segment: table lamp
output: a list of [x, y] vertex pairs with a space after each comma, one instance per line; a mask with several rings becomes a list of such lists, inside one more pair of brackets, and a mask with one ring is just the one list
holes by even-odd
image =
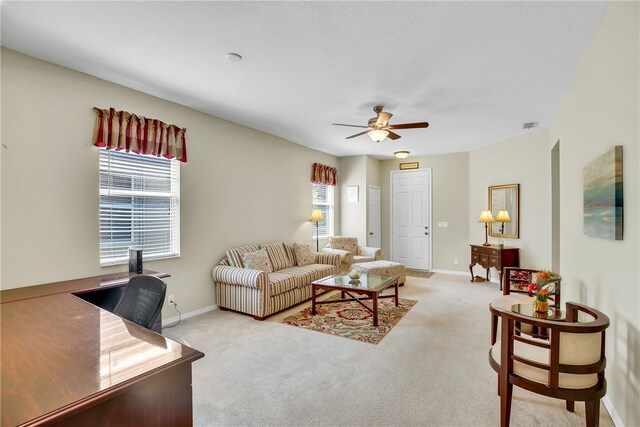
[[501, 230], [501, 234], [505, 234], [504, 233], [505, 222], [511, 222], [511, 219], [507, 210], [500, 210], [498, 214], [495, 219], [495, 222], [502, 222]]
[[495, 220], [492, 215], [491, 211], [487, 210], [483, 210], [478, 220], [478, 222], [483, 223], [485, 223], [485, 242], [482, 246], [491, 246], [488, 242], [488, 223], [492, 223], [496, 221]]
[[319, 238], [318, 223], [325, 220], [321, 210], [318, 208], [314, 208], [311, 215], [308, 221], [315, 222], [316, 230], [316, 234], [317, 252], [319, 252]]

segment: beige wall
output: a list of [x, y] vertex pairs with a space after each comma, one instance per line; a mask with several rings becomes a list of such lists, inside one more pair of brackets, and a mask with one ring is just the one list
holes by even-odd
[[[639, 22], [640, 10], [638, 2], [611, 2], [564, 98], [549, 133], [549, 151], [556, 141], [560, 140], [560, 267], [563, 278], [563, 300], [580, 302], [600, 309], [610, 317], [611, 324], [607, 332], [607, 363], [608, 397], [626, 426], [640, 426], [640, 266], [639, 151], [640, 129], [640, 35]], [[624, 239], [620, 241], [600, 239], [585, 235], [582, 230], [583, 200], [583, 168], [615, 145], [623, 145], [624, 213]]]
[[[181, 165], [181, 257], [146, 263], [147, 268], [170, 272], [169, 293], [174, 294], [182, 312], [188, 312], [215, 304], [211, 269], [223, 256], [227, 248], [243, 244], [294, 239], [312, 241], [312, 224], [307, 221], [311, 211], [310, 171], [313, 161], [337, 167], [337, 158], [179, 105], [7, 50], [2, 48], [2, 142], [7, 148], [2, 152], [1, 285], [3, 289], [126, 270], [126, 265], [103, 268], [99, 266], [98, 199], [98, 149], [91, 145], [94, 117], [91, 107], [113, 107], [185, 126], [188, 130], [188, 163]], [[175, 312], [165, 309], [164, 316], [173, 316]]]
[[[488, 187], [493, 185], [512, 184], [520, 184], [520, 212], [519, 239], [499, 239], [489, 235], [489, 242], [496, 244], [502, 242], [506, 246], [520, 248], [520, 265], [532, 268], [551, 269], [551, 189], [550, 178], [551, 164], [547, 130], [539, 130], [525, 135], [472, 151], [469, 155], [469, 241], [477, 245], [485, 242], [484, 224], [477, 222], [481, 210], [488, 210]], [[483, 268], [476, 266], [473, 273], [483, 275]], [[497, 280], [497, 271], [493, 268], [490, 275]]]
[[[340, 232], [335, 234], [347, 236], [357, 237], [360, 245], [366, 244], [367, 222], [367, 156], [361, 155], [359, 156], [344, 157], [339, 159], [340, 170], [339, 183], [341, 196], [340, 197]], [[347, 203], [347, 186], [358, 186], [359, 195], [358, 202]]]
[[[446, 270], [463, 272], [468, 271], [468, 265], [470, 261], [468, 241], [469, 237], [469, 154], [465, 152], [425, 157], [413, 157], [401, 161], [396, 159], [382, 161], [380, 169], [381, 204], [382, 208], [382, 246], [385, 254], [390, 260], [390, 187], [391, 171], [399, 171], [399, 163], [408, 161], [419, 162], [420, 168], [431, 168], [432, 174], [432, 268], [436, 270]], [[438, 222], [448, 222], [448, 228], [438, 228]], [[453, 263], [457, 257], [459, 264]]]

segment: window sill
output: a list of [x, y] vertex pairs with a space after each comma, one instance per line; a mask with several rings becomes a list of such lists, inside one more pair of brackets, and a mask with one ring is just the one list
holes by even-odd
[[[143, 256], [143, 263], [148, 262], [165, 259], [175, 258], [179, 258], [181, 254], [177, 253], [178, 254], [158, 254], [151, 256]], [[115, 260], [111, 261], [100, 262], [100, 267], [106, 267], [118, 265], [126, 265], [130, 262], [128, 258], [120, 258]]]

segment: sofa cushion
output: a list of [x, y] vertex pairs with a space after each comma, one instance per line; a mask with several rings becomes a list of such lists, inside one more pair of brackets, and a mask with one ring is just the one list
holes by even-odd
[[231, 266], [243, 268], [244, 266], [242, 259], [242, 254], [248, 252], [254, 252], [260, 249], [257, 245], [246, 245], [248, 246], [243, 246], [230, 249], [226, 251], [227, 258]]
[[270, 290], [271, 295], [276, 295], [301, 287], [303, 284], [303, 278], [299, 276], [291, 274], [279, 272], [273, 272], [269, 274], [269, 284]]
[[291, 263], [288, 267], [293, 267], [297, 265], [297, 261], [295, 255], [294, 243], [292, 242], [284, 242], [283, 245], [285, 249], [285, 251]]
[[313, 264], [315, 260], [315, 256], [309, 244], [305, 242], [294, 242], [294, 248], [297, 264], [299, 266], [303, 266]]
[[269, 273], [273, 271], [273, 269], [266, 250], [264, 248], [254, 252], [246, 252], [242, 254], [242, 259], [243, 263], [247, 269], [261, 270]]
[[266, 249], [273, 268], [273, 271], [277, 271], [285, 268], [294, 266], [295, 265], [293, 260], [289, 258], [289, 257], [283, 243], [271, 243], [267, 244], [262, 244], [261, 247]]
[[293, 267], [282, 270], [278, 272], [287, 275], [297, 277], [302, 281], [298, 282], [300, 287], [310, 285], [312, 281], [318, 280], [322, 278], [336, 273], [336, 266], [327, 264], [309, 264], [309, 265]]
[[358, 254], [358, 240], [354, 237], [335, 236], [330, 238], [329, 242], [329, 246], [334, 249], [339, 249], [351, 252], [354, 256]]

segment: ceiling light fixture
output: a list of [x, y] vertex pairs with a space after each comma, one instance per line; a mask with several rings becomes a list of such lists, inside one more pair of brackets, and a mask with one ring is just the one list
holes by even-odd
[[377, 129], [376, 130], [372, 130], [368, 132], [367, 133], [370, 138], [375, 142], [379, 142], [378, 143], [382, 141], [388, 136], [389, 132], [385, 130], [381, 130]]
[[232, 62], [239, 62], [243, 59], [242, 56], [236, 53], [228, 53], [226, 56], [227, 59]]
[[394, 156], [399, 159], [404, 159], [408, 157], [410, 153], [409, 151], [396, 151], [398, 152], [394, 152]]

